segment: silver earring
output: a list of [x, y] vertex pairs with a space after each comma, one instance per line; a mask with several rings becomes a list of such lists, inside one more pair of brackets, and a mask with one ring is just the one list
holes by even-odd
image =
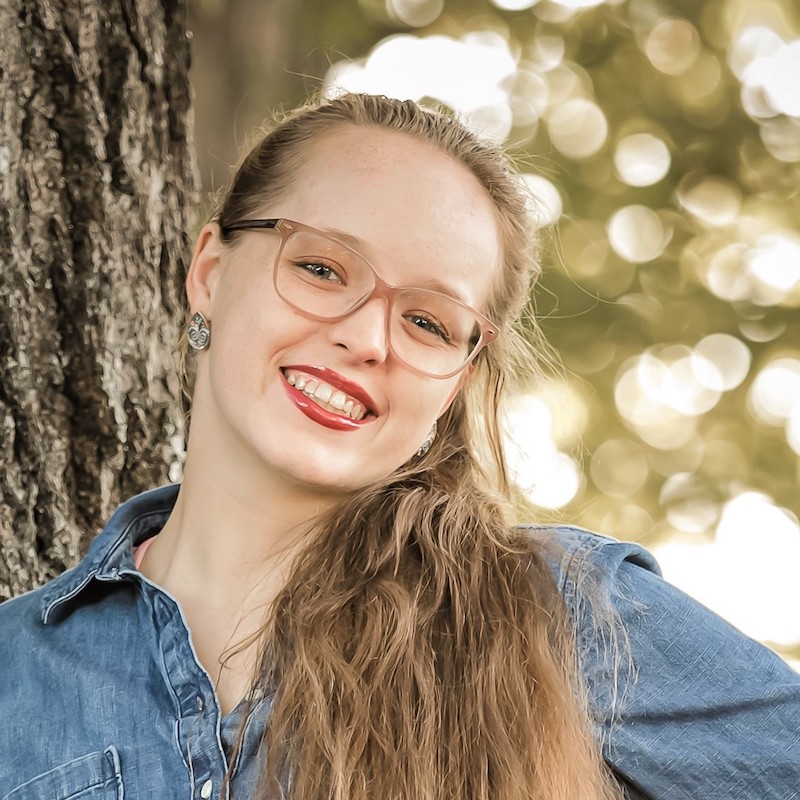
[[188, 327], [188, 342], [191, 348], [198, 351], [206, 350], [210, 344], [211, 332], [209, 323], [202, 313], [196, 312], [192, 317]]
[[437, 424], [435, 421], [426, 438], [417, 451], [417, 456], [424, 456], [430, 449], [436, 437], [437, 431]]

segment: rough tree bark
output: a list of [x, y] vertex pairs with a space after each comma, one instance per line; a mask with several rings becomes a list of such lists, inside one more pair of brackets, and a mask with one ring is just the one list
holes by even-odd
[[182, 310], [182, 287], [196, 186], [192, 156], [188, 72], [190, 59], [185, 0], [0, 0], [0, 415], [0, 600], [41, 583], [77, 561], [93, 535], [121, 498], [165, 480], [180, 458], [182, 432], [176, 353]]

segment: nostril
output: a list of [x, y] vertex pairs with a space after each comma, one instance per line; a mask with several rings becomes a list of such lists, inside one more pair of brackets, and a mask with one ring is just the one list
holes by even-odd
[[365, 362], [382, 362], [389, 352], [389, 327], [385, 305], [379, 301], [374, 306], [372, 302], [366, 304], [343, 319], [330, 323], [332, 338], [335, 344]]

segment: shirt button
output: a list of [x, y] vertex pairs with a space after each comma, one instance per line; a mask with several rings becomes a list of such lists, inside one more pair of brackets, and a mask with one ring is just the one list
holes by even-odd
[[209, 779], [205, 781], [200, 790], [200, 795], [203, 800], [208, 800], [212, 794], [213, 786], [213, 780]]

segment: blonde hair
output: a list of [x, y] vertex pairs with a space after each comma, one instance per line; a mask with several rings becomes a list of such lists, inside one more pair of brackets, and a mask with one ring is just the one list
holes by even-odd
[[531, 343], [539, 334], [524, 313], [538, 270], [538, 247], [529, 218], [527, 199], [504, 152], [479, 140], [451, 115], [383, 97], [352, 94], [307, 105], [284, 118], [246, 155], [214, 217], [222, 228], [247, 218], [291, 186], [296, 167], [319, 136], [347, 125], [391, 130], [429, 143], [470, 169], [492, 199], [503, 238], [503, 269], [485, 312], [500, 327], [497, 340], [480, 353], [468, 384], [440, 421], [432, 448], [375, 485], [368, 486], [317, 521], [265, 623], [257, 685], [275, 696], [262, 750], [265, 761], [257, 798], [290, 796], [293, 800], [489, 799], [608, 800], [621, 797], [601, 758], [593, 732], [576, 654], [574, 629], [551, 572], [549, 545], [508, 524], [505, 514], [511, 491], [503, 457], [498, 407], [511, 377], [532, 372]]

